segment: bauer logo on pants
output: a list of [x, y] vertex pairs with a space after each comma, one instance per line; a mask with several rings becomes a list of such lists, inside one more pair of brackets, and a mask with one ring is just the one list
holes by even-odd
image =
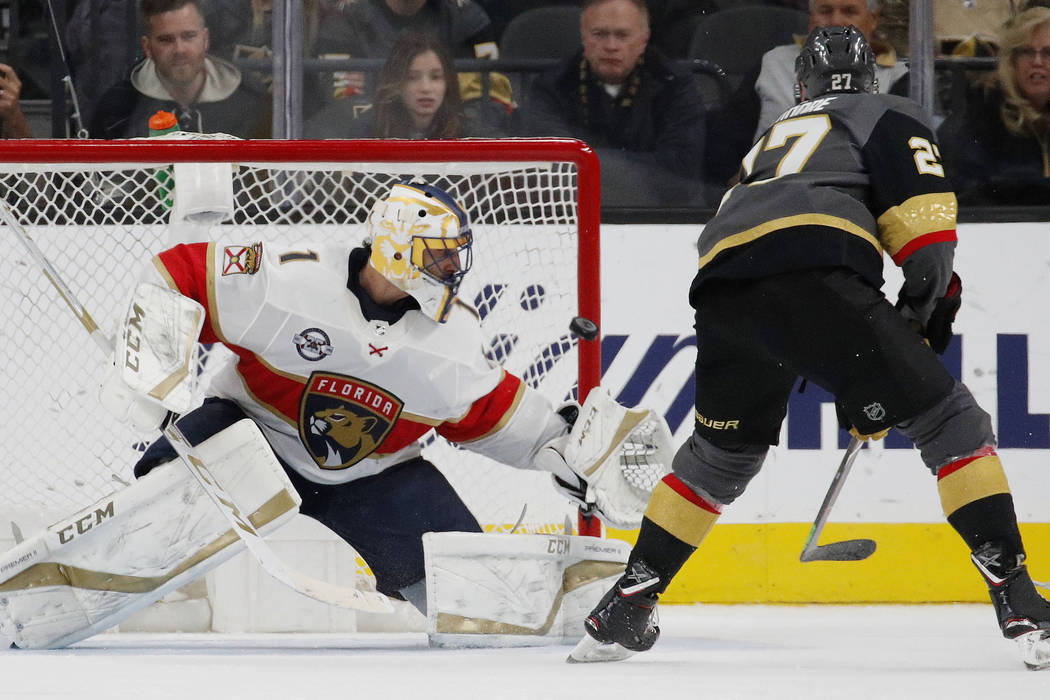
[[310, 377], [300, 403], [299, 418], [299, 431], [302, 442], [317, 464], [324, 469], [344, 469], [352, 466], [372, 453], [392, 429], [405, 404], [398, 397], [372, 384], [352, 377], [330, 373], [315, 372]]

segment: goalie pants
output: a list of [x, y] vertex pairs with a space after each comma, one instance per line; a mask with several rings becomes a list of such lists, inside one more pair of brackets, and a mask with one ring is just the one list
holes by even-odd
[[[424, 579], [423, 533], [449, 531], [482, 532], [478, 522], [440, 471], [427, 460], [417, 457], [387, 469], [376, 475], [340, 484], [320, 484], [310, 481], [282, 462], [284, 468], [302, 499], [300, 512], [322, 523], [354, 548], [365, 561], [376, 578], [377, 590], [389, 596], [402, 598], [398, 591]], [[179, 427], [194, 446], [247, 416], [233, 401], [212, 398], [179, 420]], [[140, 477], [155, 467], [178, 458], [166, 439], [161, 437], [148, 448], [135, 467], [135, 477]]]
[[799, 375], [831, 393], [850, 422], [863, 434], [872, 434], [913, 418], [942, 401], [951, 393], [956, 383], [937, 356], [881, 293], [853, 272], [843, 268], [820, 268], [746, 280], [711, 280], [697, 290], [693, 298], [698, 345], [696, 368], [696, 433], [719, 446], [776, 445], [790, 394]]

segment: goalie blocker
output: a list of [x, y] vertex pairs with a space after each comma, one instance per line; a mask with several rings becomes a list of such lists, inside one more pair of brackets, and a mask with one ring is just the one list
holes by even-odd
[[[141, 609], [233, 557], [246, 546], [188, 471], [177, 463], [168, 463], [89, 507], [62, 520], [7, 552], [0, 561], [0, 631], [19, 647], [31, 649], [60, 648], [115, 626]], [[197, 445], [198, 454], [241, 506], [256, 529], [265, 535], [284, 524], [297, 513], [300, 499], [255, 423], [245, 418]]]

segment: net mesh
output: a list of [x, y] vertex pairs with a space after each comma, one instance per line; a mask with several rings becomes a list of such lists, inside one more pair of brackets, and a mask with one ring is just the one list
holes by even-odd
[[[176, 186], [173, 164], [53, 163], [32, 165], [0, 163], [0, 197], [106, 335], [113, 335], [134, 281], [151, 256], [178, 242], [209, 239], [238, 244], [344, 240], [355, 243], [366, 238], [363, 222], [374, 201], [395, 181], [410, 179], [442, 187], [463, 204], [473, 222], [475, 266], [461, 287], [460, 297], [477, 307], [488, 342], [487, 354], [557, 403], [575, 395], [578, 345], [566, 326], [578, 310], [577, 171], [570, 162], [484, 163], [240, 163], [231, 161], [235, 209], [232, 220], [213, 225], [190, 221], [169, 223]], [[0, 456], [0, 518], [49, 521], [91, 503], [129, 482], [134, 462], [154, 436], [141, 436], [100, 409], [96, 390], [108, 362], [11, 231], [4, 226], [6, 256], [0, 258], [4, 303], [0, 306], [3, 361], [0, 366], [8, 399], [0, 404], [0, 425], [4, 448]], [[506, 532], [520, 521], [519, 531], [557, 531], [576, 510], [554, 492], [545, 473], [509, 469], [432, 437], [424, 453], [444, 471], [486, 529]], [[201, 354], [212, 368], [230, 356], [219, 346]]]

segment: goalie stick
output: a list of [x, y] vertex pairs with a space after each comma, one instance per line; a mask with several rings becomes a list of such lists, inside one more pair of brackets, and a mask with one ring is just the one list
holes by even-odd
[[[227, 490], [217, 481], [173, 421], [165, 429], [166, 436], [186, 468], [200, 485], [209, 498], [230, 524], [235, 534], [243, 541], [254, 558], [269, 575], [303, 595], [335, 606], [372, 612], [393, 612], [393, 607], [389, 599], [381, 593], [338, 586], [314, 579], [287, 566], [269, 546], [247, 519]], [[0, 199], [0, 217], [41, 269], [48, 280], [59, 293], [107, 358], [113, 353], [114, 345], [64, 282], [57, 271], [11, 212], [6, 202]]]
[[269, 546], [234, 501], [232, 496], [215, 478], [206, 465], [194, 453], [192, 446], [177, 426], [177, 422], [173, 421], [164, 429], [164, 433], [177, 454], [216, 507], [234, 527], [237, 534], [265, 571], [280, 582], [302, 594], [316, 600], [341, 607], [372, 612], [393, 612], [393, 607], [388, 598], [381, 593], [336, 586], [327, 582], [315, 579], [288, 567]]
[[854, 436], [851, 440], [822, 503], [800, 556], [800, 562], [825, 561], [859, 561], [867, 558], [875, 551], [876, 543], [869, 539], [857, 539], [834, 542], [823, 545], [816, 544], [830, 514], [830, 511], [842, 488], [845, 480], [863, 444], [861, 440]]

